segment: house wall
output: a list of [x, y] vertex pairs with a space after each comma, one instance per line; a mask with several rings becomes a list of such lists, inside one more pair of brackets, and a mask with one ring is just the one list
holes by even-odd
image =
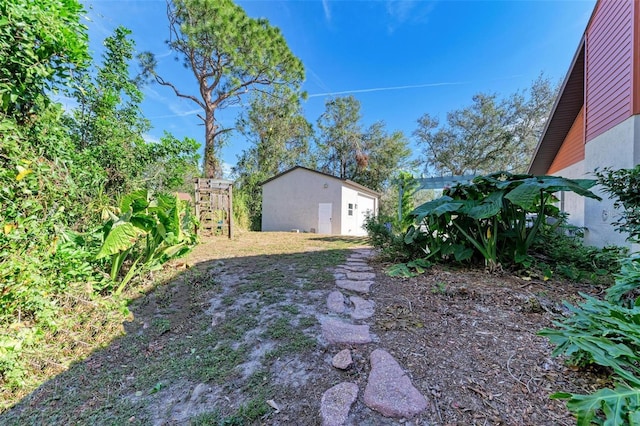
[[580, 111], [554, 159], [547, 173], [549, 174], [562, 175], [557, 173], [557, 172], [581, 161], [585, 159], [585, 153], [584, 110], [584, 106]]
[[[585, 227], [585, 198], [572, 192], [563, 192], [555, 195], [560, 198], [560, 206], [563, 211], [569, 214], [568, 221], [570, 224], [581, 227]], [[572, 179], [578, 179], [585, 178], [585, 161], [583, 160], [550, 174]]]
[[318, 203], [332, 203], [332, 234], [339, 234], [341, 227], [341, 209], [342, 181], [303, 169], [295, 169], [263, 185], [262, 231], [290, 231], [295, 228], [305, 232], [318, 231]]
[[586, 140], [588, 141], [608, 131], [632, 115], [634, 98], [632, 88], [633, 73], [634, 19], [634, 0], [602, 0], [597, 3], [596, 9], [586, 32], [585, 116], [586, 132]]
[[[606, 132], [587, 142], [585, 149], [585, 177], [594, 178], [589, 174], [597, 168], [611, 167], [616, 168], [631, 168], [639, 164], [640, 148], [640, 116], [636, 115], [629, 118]], [[592, 190], [604, 199], [600, 202], [592, 199], [585, 199], [585, 225], [587, 229], [585, 236], [585, 244], [597, 246], [602, 246], [611, 244], [629, 246], [625, 240], [625, 236], [613, 230], [612, 222], [618, 219], [620, 214], [613, 206], [613, 201], [597, 187]]]

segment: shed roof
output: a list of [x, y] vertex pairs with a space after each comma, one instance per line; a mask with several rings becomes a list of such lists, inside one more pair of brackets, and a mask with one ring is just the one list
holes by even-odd
[[562, 85], [535, 151], [528, 169], [529, 174], [539, 175], [546, 174], [580, 111], [584, 103], [585, 52], [585, 37], [583, 36]]
[[344, 184], [362, 192], [367, 193], [376, 197], [380, 197], [382, 195], [380, 193], [348, 179], [342, 179], [327, 173], [322, 172], [312, 169], [301, 166], [295, 166], [266, 180], [259, 184], [263, 185], [277, 179], [284, 175], [289, 173], [297, 169], [299, 169], [307, 171], [330, 178], [340, 181]]

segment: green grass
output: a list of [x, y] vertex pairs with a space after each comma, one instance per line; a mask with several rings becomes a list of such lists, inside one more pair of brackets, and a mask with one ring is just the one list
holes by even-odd
[[[248, 233], [234, 240], [216, 239], [195, 249], [197, 257], [189, 259], [190, 269], [155, 276], [172, 278], [171, 282], [154, 282], [131, 288], [126, 297], [133, 301], [130, 305], [134, 322], [127, 326], [128, 334], [122, 335], [122, 316], [114, 314], [122, 307], [118, 303], [106, 304], [98, 309], [113, 309], [107, 312], [79, 311], [71, 318], [78, 318], [72, 335], [61, 332], [40, 355], [34, 366], [46, 365], [40, 358], [53, 365], [74, 358], [78, 360], [67, 372], [62, 367], [50, 370], [42, 368], [30, 373], [28, 385], [17, 391], [1, 390], [0, 410], [17, 402], [38, 385], [43, 385], [21, 405], [21, 414], [16, 410], [0, 413], [0, 423], [14, 425], [49, 424], [150, 424], [149, 404], [177, 385], [208, 383], [226, 390], [241, 389], [245, 403], [236, 410], [221, 406], [192, 419], [192, 424], [248, 424], [258, 421], [271, 410], [264, 402], [272, 397], [272, 379], [269, 367], [273, 359], [302, 353], [316, 348], [317, 340], [301, 331], [317, 325], [316, 318], [300, 316], [301, 309], [295, 304], [281, 304], [292, 291], [313, 290], [332, 283], [333, 277], [328, 268], [345, 261], [347, 248], [361, 242], [348, 238], [328, 239], [312, 235], [268, 234]], [[255, 342], [246, 336], [252, 331], [264, 327], [263, 338], [273, 340], [277, 346], [262, 358], [263, 366], [244, 379], [238, 366], [248, 361]], [[218, 258], [223, 259], [225, 270], [241, 276], [242, 280], [225, 288], [223, 280], [207, 272], [207, 265], [215, 265]], [[217, 293], [228, 316], [212, 327], [211, 316], [205, 314], [209, 301]], [[263, 308], [271, 312], [281, 312], [284, 316], [259, 319]], [[52, 371], [59, 376], [48, 375], [42, 371]], [[61, 349], [55, 349], [58, 340]]]

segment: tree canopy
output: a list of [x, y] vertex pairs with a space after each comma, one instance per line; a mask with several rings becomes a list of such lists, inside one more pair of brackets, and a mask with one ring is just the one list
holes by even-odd
[[204, 123], [205, 131], [204, 174], [208, 177], [219, 177], [222, 171], [218, 157], [226, 132], [232, 130], [223, 126], [216, 118], [216, 110], [238, 102], [240, 98], [252, 88], [260, 89], [274, 85], [290, 85], [296, 89], [304, 78], [304, 70], [301, 62], [290, 50], [279, 29], [270, 25], [266, 19], [254, 19], [247, 16], [243, 9], [229, 0], [172, 0], [168, 5], [167, 11], [170, 33], [169, 46], [183, 61], [184, 66], [192, 71], [197, 83], [197, 90], [183, 91], [176, 83], [165, 80], [156, 70], [157, 63], [152, 53], [147, 52], [140, 57], [146, 75], [150, 75], [160, 84], [171, 88], [177, 96], [191, 100], [204, 110], [198, 116]]
[[386, 133], [384, 121], [378, 121], [364, 130], [361, 123], [360, 102], [352, 96], [329, 99], [325, 105], [325, 111], [318, 120], [319, 133], [317, 137], [318, 153], [318, 161], [322, 171], [329, 173], [344, 179], [349, 179], [376, 190], [381, 190], [395, 170], [400, 167], [410, 156], [407, 139], [402, 132]]
[[5, 0], [0, 3], [0, 111], [10, 115], [23, 116], [30, 114], [33, 108], [46, 89], [54, 89], [58, 84], [66, 84], [77, 71], [86, 67], [89, 61], [87, 29], [79, 20], [83, 7], [77, 0], [35, 0], [31, 1]]
[[497, 95], [480, 93], [474, 96], [472, 105], [447, 113], [446, 124], [440, 125], [439, 120], [427, 113], [418, 119], [418, 125], [414, 135], [423, 148], [425, 166], [431, 171], [441, 174], [463, 175], [468, 174], [485, 174], [502, 170], [518, 173], [525, 171], [540, 136], [554, 100], [556, 92], [549, 80], [541, 75], [533, 83], [528, 91], [516, 93], [504, 99], [499, 99]]

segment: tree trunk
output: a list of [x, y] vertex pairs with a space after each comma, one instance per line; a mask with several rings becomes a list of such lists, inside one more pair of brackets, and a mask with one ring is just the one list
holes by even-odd
[[205, 117], [205, 145], [203, 163], [204, 176], [207, 178], [222, 178], [222, 171], [219, 160], [217, 157], [217, 150], [215, 134], [216, 128], [214, 117], [214, 109], [207, 109]]

